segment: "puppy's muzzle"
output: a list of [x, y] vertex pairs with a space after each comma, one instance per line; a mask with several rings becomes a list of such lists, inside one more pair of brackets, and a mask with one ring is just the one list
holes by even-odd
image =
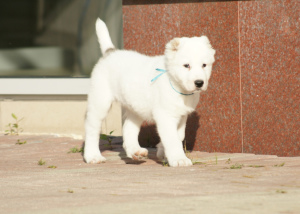
[[202, 80], [195, 80], [194, 82], [196, 87], [199, 89], [202, 88], [203, 84], [204, 86], [204, 81]]

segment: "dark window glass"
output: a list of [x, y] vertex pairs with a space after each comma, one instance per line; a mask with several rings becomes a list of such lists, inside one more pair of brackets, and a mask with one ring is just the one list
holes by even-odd
[[105, 21], [108, 25], [112, 39], [116, 47], [122, 48], [122, 0], [32, 0], [11, 0], [7, 1], [1, 0], [0, 3], [0, 77], [82, 77], [89, 76], [92, 69], [100, 56], [100, 50], [95, 33], [95, 22], [98, 16]]

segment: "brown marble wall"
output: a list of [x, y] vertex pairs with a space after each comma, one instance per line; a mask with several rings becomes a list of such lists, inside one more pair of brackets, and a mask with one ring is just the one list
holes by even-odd
[[[216, 60], [208, 91], [201, 96], [196, 112], [189, 117], [186, 133], [187, 144], [190, 149], [213, 152], [249, 152], [261, 154], [275, 154], [285, 156], [300, 155], [299, 130], [299, 23], [299, 1], [295, 0], [259, 1], [198, 1], [194, 0], [188, 1], [173, 0], [169, 1], [161, 0], [123, 0], [123, 20], [124, 44], [126, 49], [132, 49], [145, 54], [152, 55], [163, 54], [165, 44], [174, 37], [187, 37], [207, 35], [216, 51]], [[145, 145], [153, 145], [159, 141], [154, 127], [145, 125], [140, 133], [140, 141]]]

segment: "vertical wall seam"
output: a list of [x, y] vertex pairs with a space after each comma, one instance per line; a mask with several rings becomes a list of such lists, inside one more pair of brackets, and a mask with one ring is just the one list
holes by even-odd
[[244, 141], [243, 124], [243, 112], [242, 95], [242, 80], [241, 63], [241, 45], [240, 28], [240, 1], [238, 1], [238, 33], [239, 51], [239, 67], [240, 83], [240, 112], [241, 118], [240, 116], [241, 124], [240, 124], [242, 139], [241, 138], [242, 147], [242, 153], [244, 153]]

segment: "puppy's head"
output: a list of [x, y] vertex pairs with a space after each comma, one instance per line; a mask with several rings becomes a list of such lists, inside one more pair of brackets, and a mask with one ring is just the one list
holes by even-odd
[[215, 60], [214, 58], [215, 52], [206, 36], [200, 36], [202, 37], [185, 38], [187, 37], [179, 38], [175, 38], [169, 42], [166, 46], [165, 52], [166, 62], [166, 66], [169, 74], [172, 80], [176, 82], [179, 87], [186, 92], [196, 92], [205, 91], [208, 86], [208, 82], [211, 75], [212, 65]]

